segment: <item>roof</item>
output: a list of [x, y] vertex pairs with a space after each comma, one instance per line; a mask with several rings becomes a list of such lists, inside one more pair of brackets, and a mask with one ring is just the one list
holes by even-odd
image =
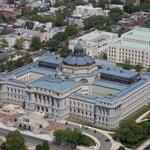
[[122, 39], [118, 39], [113, 41], [110, 43], [117, 46], [126, 47], [130, 47], [131, 48], [132, 47], [137, 49], [138, 50], [149, 50], [150, 49], [150, 45], [146, 44], [148, 45], [144, 44], [136, 43], [137, 44], [130, 42], [120, 40]]
[[134, 71], [122, 69], [123, 68], [113, 67], [109, 66], [111, 67], [107, 67], [103, 66], [100, 71], [101, 73], [115, 76], [126, 78], [131, 78], [135, 77], [139, 75], [139, 73]]
[[[139, 27], [122, 34], [121, 38], [112, 41], [111, 44], [118, 46], [127, 47], [131, 47], [141, 50], [149, 50], [150, 48], [149, 41], [150, 43], [150, 29], [148, 28], [143, 28]], [[140, 42], [134, 42], [135, 40], [139, 40], [146, 41], [148, 42], [144, 42], [138, 43]], [[131, 39], [132, 40], [127, 40], [127, 39]]]
[[97, 80], [94, 85], [95, 85], [107, 88], [113, 89], [120, 90], [120, 91], [126, 88], [127, 86], [127, 85], [119, 83], [115, 83], [110, 81], [102, 80]]
[[41, 56], [39, 59], [39, 61], [41, 61], [54, 64], [60, 64], [61, 63], [63, 59], [58, 55], [49, 55], [48, 54]]
[[150, 33], [150, 29], [148, 28], [143, 28], [139, 27], [137, 28], [136, 28], [127, 32], [123, 34], [123, 36], [127, 35], [132, 37], [136, 37], [134, 38], [138, 39], [136, 38], [141, 39], [148, 41], [146, 40], [150, 40], [150, 35], [149, 37]]
[[55, 76], [56, 72], [55, 70], [47, 69], [43, 67], [39, 67], [37, 64], [31, 63], [33, 64], [29, 64], [22, 67], [14, 70], [10, 72], [6, 73], [6, 76], [13, 77], [18, 77], [28, 73], [36, 73], [44, 75], [48, 75]]
[[92, 57], [88, 56], [73, 56], [71, 55], [67, 57], [63, 60], [64, 63], [68, 65], [79, 66], [88, 65], [94, 63], [94, 61]]
[[84, 50], [81, 44], [80, 45], [80, 41], [77, 41], [79, 42], [75, 45], [73, 54], [70, 55], [63, 60], [64, 64], [70, 65], [73, 66], [81, 66], [93, 64], [95, 62], [93, 58], [92, 57], [85, 54], [84, 51]]
[[62, 93], [66, 92], [65, 91], [70, 89], [76, 86], [78, 84], [74, 81], [70, 80], [63, 80], [59, 78], [55, 77], [46, 76], [44, 77], [32, 82], [32, 84], [33, 86], [41, 88], [46, 89], [57, 92]]
[[109, 95], [101, 96], [103, 95], [97, 96], [86, 95], [80, 92], [73, 93], [71, 96], [71, 98], [73, 98], [77, 99], [81, 101], [87, 101], [85, 102], [95, 103], [97, 101], [105, 102], [106, 103], [110, 103], [110, 104], [120, 100], [120, 98], [131, 93], [132, 92], [137, 92], [135, 91], [139, 89], [138, 88], [142, 86], [148, 82], [145, 80], [141, 80], [130, 85], [125, 85], [118, 83], [110, 81], [105, 81], [106, 80], [102, 81], [98, 81], [95, 83], [100, 85], [98, 86], [101, 86], [111, 88], [119, 89], [119, 90], [116, 94], [110, 95]]

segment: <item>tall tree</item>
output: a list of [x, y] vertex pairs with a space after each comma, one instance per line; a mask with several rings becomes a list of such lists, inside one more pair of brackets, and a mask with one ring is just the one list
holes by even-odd
[[42, 149], [45, 150], [50, 150], [50, 147], [48, 141], [45, 140], [42, 145]]
[[68, 35], [69, 36], [77, 35], [78, 31], [79, 32], [78, 28], [72, 25], [70, 25], [66, 27], [65, 31]]
[[50, 147], [48, 141], [45, 140], [42, 144], [38, 144], [36, 147], [36, 150], [50, 150]]
[[114, 24], [120, 20], [122, 19], [123, 11], [121, 9], [117, 8], [112, 8], [108, 14], [108, 16], [111, 22]]
[[6, 137], [6, 149], [9, 150], [15, 150], [13, 149], [18, 150], [26, 150], [25, 140], [24, 139], [20, 132], [16, 130], [17, 131], [12, 131], [9, 133], [8, 134]]
[[40, 49], [42, 46], [42, 45], [41, 41], [39, 37], [33, 37], [31, 41], [31, 46], [30, 44], [31, 50], [35, 51]]
[[23, 47], [23, 39], [22, 38], [18, 38], [17, 40], [16, 38], [16, 42], [14, 46], [16, 49], [22, 49]]
[[54, 39], [57, 41], [62, 42], [66, 40], [67, 40], [68, 36], [67, 33], [63, 32], [59, 32], [56, 34], [55, 35], [53, 38]]

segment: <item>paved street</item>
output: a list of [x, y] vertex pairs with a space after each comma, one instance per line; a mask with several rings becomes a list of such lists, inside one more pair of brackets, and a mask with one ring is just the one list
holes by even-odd
[[64, 126], [66, 127], [75, 128], [79, 128], [81, 131], [89, 134], [96, 137], [100, 142], [100, 148], [97, 150], [110, 150], [111, 148], [111, 142], [109, 141], [106, 142], [105, 140], [108, 139], [106, 136], [101, 133], [97, 132], [95, 133], [93, 129], [85, 128], [81, 128], [78, 126], [73, 125], [69, 124]]
[[[111, 142], [106, 140], [109, 139], [104, 135], [102, 133], [96, 132], [92, 129], [83, 127], [83, 128], [80, 127], [75, 125], [71, 125], [71, 124], [66, 125], [62, 124], [66, 127], [74, 128], [78, 128], [83, 132], [87, 133], [97, 138], [100, 142], [100, 148], [97, 150], [110, 150], [111, 148]], [[42, 143], [43, 140], [35, 137], [32, 137], [28, 135], [24, 135], [24, 137], [27, 143], [33, 146], [37, 145], [38, 144]], [[65, 148], [61, 146], [55, 145], [53, 145], [51, 144], [52, 149], [55, 150], [69, 150], [69, 148], [65, 147]], [[0, 136], [5, 137], [7, 135], [9, 131], [6, 129], [4, 129], [0, 128]]]
[[[27, 143], [32, 146], [37, 146], [35, 145], [40, 144], [44, 141], [41, 139], [37, 138], [26, 135], [24, 135], [24, 137]], [[66, 147], [63, 147], [58, 145], [50, 144], [51, 149], [54, 150], [72, 150]], [[5, 137], [8, 133], [9, 132], [11, 132], [5, 129], [0, 128], [0, 135], [1, 137]]]

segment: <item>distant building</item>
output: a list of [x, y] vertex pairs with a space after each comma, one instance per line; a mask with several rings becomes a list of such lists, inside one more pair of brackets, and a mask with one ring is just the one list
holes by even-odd
[[[39, 37], [41, 41], [46, 41], [50, 38], [52, 38], [55, 34], [59, 32], [62, 32], [66, 29], [63, 27], [59, 28], [55, 27], [57, 28], [52, 28], [49, 30], [41, 33], [41, 32], [33, 30], [21, 28], [17, 28], [16, 27], [15, 32], [8, 34], [2, 36], [2, 38], [3, 38], [8, 42], [8, 46], [11, 47], [15, 45], [17, 39], [22, 38], [23, 40], [23, 47], [24, 49], [28, 49], [30, 48], [31, 40], [34, 37]], [[20, 22], [19, 23], [19, 24], [17, 22], [18, 26], [21, 23], [22, 25], [22, 21]]]
[[96, 16], [107, 16], [108, 12], [109, 12], [108, 10], [104, 10], [101, 8], [97, 7], [93, 7], [92, 4], [88, 4], [86, 5], [82, 5], [76, 6], [76, 9], [74, 10], [72, 15], [67, 18], [67, 19], [69, 23], [69, 24], [73, 24], [76, 25], [81, 28], [84, 27], [84, 23], [83, 23], [85, 19], [89, 18], [87, 17]]
[[67, 16], [67, 20], [70, 25], [75, 25], [80, 28], [83, 28], [84, 26], [84, 21], [86, 18], [80, 16], [82, 15], [74, 16], [76, 15], [72, 15], [68, 17]]
[[99, 15], [106, 16], [107, 15], [105, 11], [101, 8], [97, 7], [93, 7], [92, 4], [87, 4], [89, 5], [82, 5], [76, 6], [76, 8], [73, 13], [73, 15], [80, 15], [86, 17], [95, 16], [93, 15], [97, 16]]
[[76, 45], [79, 40], [80, 42], [80, 43], [88, 55], [93, 57], [95, 56], [99, 56], [101, 52], [105, 52], [107, 49], [108, 43], [117, 38], [118, 38], [118, 35], [115, 33], [108, 32], [95, 30], [96, 31], [93, 31], [89, 33], [75, 39], [69, 41], [69, 48], [73, 50], [75, 45]]
[[135, 6], [136, 6], [140, 5], [140, 0], [127, 0], [126, 3], [131, 4]]
[[109, 43], [108, 49], [107, 52], [107, 57], [109, 61], [113, 61], [117, 63], [124, 63], [127, 59], [131, 64], [135, 65], [140, 64], [147, 68], [150, 66], [150, 50], [149, 52], [150, 46], [150, 29], [146, 28], [136, 28], [134, 29], [129, 31], [123, 34], [122, 34], [121, 38], [115, 40]]
[[123, 5], [119, 4], [121, 5], [115, 4], [110, 4], [107, 6], [111, 9], [114, 8], [118, 8], [122, 10], [123, 10]]
[[0, 14], [5, 16], [6, 17], [14, 17], [18, 15], [21, 15], [21, 9], [16, 9], [14, 5], [12, 4], [0, 4]]

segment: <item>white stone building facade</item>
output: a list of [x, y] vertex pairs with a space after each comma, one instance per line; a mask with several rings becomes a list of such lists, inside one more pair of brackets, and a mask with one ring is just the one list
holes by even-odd
[[[16, 70], [6, 73], [0, 73], [0, 104], [2, 105], [5, 103], [12, 103], [20, 105], [24, 107], [27, 111], [32, 112], [36, 111], [46, 113], [52, 120], [63, 120], [69, 118], [85, 122], [90, 123], [95, 126], [107, 129], [112, 129], [117, 128], [121, 120], [129, 116], [142, 107], [150, 102], [150, 74], [148, 73], [141, 76], [139, 73], [133, 71], [129, 71], [119, 68], [100, 66], [96, 64], [95, 60], [91, 57], [84, 54], [81, 45], [77, 45], [74, 50], [74, 53], [64, 59], [55, 56], [43, 57], [45, 59], [39, 59], [44, 63], [48, 63], [43, 66], [40, 66], [36, 63], [30, 64]], [[57, 66], [61, 66], [60, 68], [52, 69]], [[68, 66], [72, 67], [68, 69], [65, 68]], [[88, 68], [89, 72], [85, 72]], [[84, 72], [81, 71], [83, 68]]]
[[130, 62], [131, 64], [135, 65], [140, 64], [144, 67], [148, 68], [150, 64], [150, 35], [150, 29], [146, 28], [136, 28], [130, 31], [129, 31], [121, 36], [122, 37], [110, 43], [109, 44], [107, 52], [107, 57], [109, 61], [113, 61], [117, 63], [124, 63], [126, 60]]
[[106, 52], [107, 48], [108, 48], [108, 44], [113, 40], [118, 38], [118, 34], [109, 32], [95, 30], [82, 36], [75, 39], [69, 41], [69, 47], [72, 51], [73, 50], [75, 45], [76, 45], [79, 40], [80, 42], [80, 43], [88, 55], [93, 57], [98, 56], [99, 56], [101, 52]]

